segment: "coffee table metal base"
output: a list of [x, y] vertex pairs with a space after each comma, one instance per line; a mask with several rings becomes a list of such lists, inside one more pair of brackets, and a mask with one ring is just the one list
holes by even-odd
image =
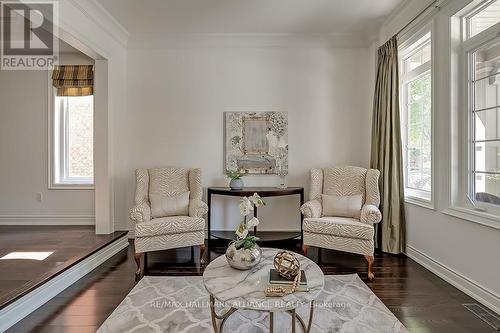
[[[215, 308], [215, 298], [210, 294], [210, 306], [212, 323], [215, 333], [223, 333], [224, 324], [231, 315], [239, 309], [236, 308], [231, 308], [222, 314], [217, 314]], [[296, 333], [296, 320], [298, 320], [301, 326], [304, 333], [309, 333], [311, 328], [314, 310], [314, 299], [310, 304], [309, 319], [306, 327], [304, 320], [297, 314], [295, 309], [290, 310], [286, 311], [291, 315], [292, 323], [292, 333]], [[269, 325], [270, 333], [273, 333], [274, 329], [274, 313], [271, 311], [269, 311], [270, 315], [269, 318], [270, 320]], [[220, 320], [220, 323], [217, 321]]]

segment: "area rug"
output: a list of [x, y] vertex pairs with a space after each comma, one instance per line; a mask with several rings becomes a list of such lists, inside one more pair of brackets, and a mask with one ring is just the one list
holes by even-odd
[[[152, 277], [146, 276], [139, 282], [97, 331], [101, 333], [116, 332], [179, 332], [186, 333], [213, 332], [210, 314], [209, 299], [201, 277]], [[316, 301], [311, 332], [324, 333], [344, 332], [348, 333], [377, 332], [409, 332], [355, 273], [351, 275], [326, 275], [324, 289]], [[269, 332], [269, 313], [247, 310], [238, 310], [227, 319], [224, 328], [224, 332], [251, 333]], [[274, 332], [291, 332], [291, 316], [286, 313], [276, 313], [274, 317]], [[307, 322], [309, 314], [309, 307], [303, 306], [296, 311]], [[297, 322], [297, 333], [302, 331]]]

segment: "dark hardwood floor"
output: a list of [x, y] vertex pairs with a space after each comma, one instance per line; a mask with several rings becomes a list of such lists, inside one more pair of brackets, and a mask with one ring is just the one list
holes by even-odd
[[[463, 303], [474, 303], [475, 301], [466, 295], [406, 257], [383, 254], [376, 255], [375, 270], [376, 279], [372, 282], [366, 281], [366, 263], [363, 257], [334, 251], [322, 250], [322, 259], [321, 266], [326, 274], [340, 274], [357, 273], [387, 306], [411, 332], [422, 333], [456, 333], [469, 332], [478, 333], [495, 331], [462, 306]], [[94, 332], [117, 306], [136, 283], [134, 277], [133, 245], [131, 245], [57, 296], [13, 327], [7, 332]], [[202, 271], [197, 260], [191, 262], [191, 252], [189, 248], [154, 253], [148, 257], [149, 272], [170, 275], [201, 275]], [[211, 247], [212, 259], [224, 253], [224, 247]], [[317, 262], [317, 249], [312, 248], [307, 255]], [[294, 245], [288, 248], [297, 249]]]
[[54, 276], [116, 239], [126, 234], [122, 232], [117, 232], [107, 235], [95, 235], [95, 226], [0, 226], [0, 258], [10, 253], [19, 252], [54, 252], [43, 260], [23, 259], [10, 259], [0, 260], [0, 309], [9, 304]]

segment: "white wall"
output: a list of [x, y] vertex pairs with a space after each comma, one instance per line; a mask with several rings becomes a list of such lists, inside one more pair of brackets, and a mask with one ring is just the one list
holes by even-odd
[[[121, 144], [129, 149], [130, 161], [127, 165], [127, 176], [120, 187], [126, 188], [126, 200], [117, 201], [115, 221], [118, 229], [126, 228], [127, 210], [132, 204], [135, 182], [133, 174], [135, 168], [174, 165], [203, 168], [203, 186], [225, 186], [228, 182], [223, 175], [223, 111], [287, 111], [289, 123], [289, 175], [286, 180], [290, 186], [308, 186], [308, 170], [312, 167], [349, 164], [367, 166], [369, 158], [372, 92], [368, 88], [370, 84], [366, 78], [369, 66], [368, 48], [299, 47], [204, 47], [156, 46], [130, 49], [128, 55], [128, 106], [126, 119], [131, 133]], [[261, 230], [298, 230], [299, 222], [298, 212], [299, 198], [268, 199], [268, 206], [261, 210], [262, 223]], [[239, 220], [235, 198], [230, 202], [214, 198], [212, 213], [214, 229], [233, 229]], [[270, 175], [244, 177], [245, 185], [277, 186], [278, 179]]]
[[117, 146], [115, 142], [121, 142], [127, 134], [127, 125], [123, 123], [126, 106], [126, 86], [127, 74], [126, 65], [128, 33], [117, 22], [114, 18], [107, 13], [97, 1], [64, 0], [59, 2], [59, 19], [61, 38], [78, 49], [98, 60], [106, 60], [106, 64], [98, 67], [107, 70], [107, 75], [101, 76], [103, 84], [107, 84], [107, 96], [98, 99], [103, 102], [95, 111], [95, 117], [100, 120], [95, 124], [95, 153], [96, 182], [95, 199], [96, 223], [96, 232], [101, 233], [114, 232], [114, 212], [115, 202], [123, 200], [125, 190], [117, 180], [123, 179], [126, 172], [123, 167], [127, 158], [125, 146]]
[[[125, 198], [125, 190], [115, 180], [122, 178], [127, 172], [122, 171], [127, 152], [125, 146], [115, 147], [114, 142], [122, 141], [127, 132], [127, 125], [122, 122], [121, 113], [125, 113], [126, 53], [128, 34], [102, 7], [97, 1], [64, 0], [59, 2], [59, 37], [75, 48], [95, 59], [106, 61], [105, 81], [107, 85], [107, 95], [103, 104], [99, 108], [99, 121], [96, 125], [95, 145], [99, 146], [100, 155], [96, 157], [95, 165], [100, 176], [100, 181], [96, 188], [94, 201], [89, 196], [84, 200], [69, 193], [65, 195], [61, 192], [51, 192], [49, 196], [55, 196], [46, 206], [45, 211], [39, 212], [40, 204], [31, 209], [26, 206], [33, 200], [33, 188], [29, 188], [24, 194], [15, 196], [7, 189], [0, 188], [1, 199], [18, 200], [14, 203], [11, 201], [0, 209], [0, 214], [6, 217], [0, 219], [5, 222], [12, 220], [16, 223], [53, 223], [60, 224], [89, 222], [88, 216], [79, 219], [72, 216], [68, 221], [68, 216], [52, 215], [56, 212], [66, 213], [73, 203], [91, 217], [90, 222], [93, 223], [94, 210], [96, 212], [96, 232], [107, 233], [114, 231], [114, 211], [115, 201]], [[47, 182], [46, 171], [36, 168], [36, 174], [29, 174], [36, 188]], [[34, 151], [39, 151], [33, 145], [45, 142], [46, 139], [39, 136], [41, 127], [37, 127], [38, 131], [34, 131], [32, 136], [25, 144]], [[9, 99], [1, 98], [0, 111], [3, 113]], [[33, 215], [25, 216], [26, 212], [33, 214], [52, 214], [44, 219]], [[1, 71], [0, 75], [8, 80], [12, 74]], [[41, 126], [47, 123], [42, 120], [40, 123], [30, 122], [30, 126]], [[14, 163], [6, 162], [6, 166], [13, 170]], [[31, 81], [35, 86], [38, 79], [41, 84], [41, 77]], [[12, 146], [7, 145], [1, 149], [12, 150]], [[0, 167], [3, 175], [3, 160], [0, 160]], [[24, 77], [37, 74], [22, 73]], [[46, 158], [47, 154], [41, 152], [39, 156]], [[37, 104], [33, 104], [33, 108], [42, 108]], [[0, 126], [6, 126], [3, 118]], [[4, 91], [13, 93], [13, 89]], [[64, 205], [67, 199], [70, 205]], [[30, 101], [23, 101], [27, 106]], [[4, 212], [14, 214], [7, 216]], [[44, 200], [49, 200], [46, 195]], [[39, 121], [39, 117], [34, 118]]]
[[[436, 180], [434, 189], [435, 201], [435, 211], [411, 204], [406, 205], [408, 255], [426, 266], [462, 290], [471, 295], [498, 312], [500, 311], [500, 267], [498, 263], [498, 253], [500, 253], [500, 222], [497, 222], [497, 228], [489, 227], [469, 220], [456, 218], [445, 214], [450, 206], [451, 156], [451, 134], [450, 129], [452, 113], [458, 111], [450, 107], [450, 83], [449, 16], [471, 1], [464, 0], [447, 2], [448, 5], [441, 9], [434, 19], [435, 37], [435, 64], [438, 75], [434, 78], [436, 103], [434, 108], [435, 144], [435, 164], [434, 176]], [[418, 0], [412, 0], [396, 15], [386, 22], [382, 30], [382, 42], [395, 33], [414, 16], [416, 7], [425, 8], [425, 2]]]
[[[94, 224], [94, 190], [48, 190], [48, 104], [49, 74], [45, 71], [30, 71], [0, 71], [0, 157], [0, 224], [48, 223], [53, 224]], [[60, 64], [71, 64], [94, 63], [90, 59], [82, 54], [60, 54]], [[42, 201], [37, 201], [37, 193], [42, 193]]]

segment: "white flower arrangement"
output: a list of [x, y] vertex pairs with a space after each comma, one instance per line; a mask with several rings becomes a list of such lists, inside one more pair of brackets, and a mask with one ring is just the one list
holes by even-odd
[[237, 237], [235, 244], [236, 249], [244, 248], [249, 249], [255, 246], [258, 237], [254, 236], [248, 236], [249, 230], [255, 227], [260, 223], [257, 217], [253, 217], [247, 221], [247, 216], [252, 213], [255, 207], [259, 207], [265, 205], [265, 203], [257, 193], [255, 193], [250, 197], [243, 197], [240, 201], [239, 207], [240, 213], [242, 220], [237, 229], [235, 233]]

